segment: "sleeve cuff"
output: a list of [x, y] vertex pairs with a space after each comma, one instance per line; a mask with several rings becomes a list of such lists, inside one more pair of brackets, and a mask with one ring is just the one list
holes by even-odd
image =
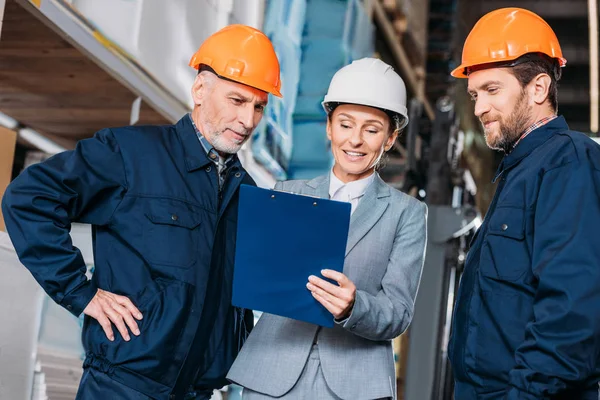
[[97, 292], [97, 287], [93, 284], [91, 280], [87, 280], [87, 281], [63, 297], [59, 304], [66, 309], [75, 316], [78, 318]]
[[340, 319], [334, 319], [335, 324], [345, 327], [346, 322], [351, 319], [352, 316], [354, 312], [356, 305], [356, 297], [358, 296], [358, 292], [357, 290], [355, 297], [354, 303], [351, 310], [350, 311], [349, 315], [344, 318]]
[[355, 299], [353, 307], [349, 316], [342, 320], [338, 321], [336, 319], [336, 324], [340, 325], [344, 328], [352, 332], [357, 328], [362, 315], [361, 311], [363, 307], [362, 295], [360, 290], [356, 291]]

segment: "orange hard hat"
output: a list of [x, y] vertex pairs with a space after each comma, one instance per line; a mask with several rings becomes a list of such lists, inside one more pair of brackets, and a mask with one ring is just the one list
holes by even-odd
[[492, 63], [500, 63], [513, 61], [527, 53], [542, 53], [557, 60], [560, 67], [564, 67], [567, 61], [563, 56], [557, 37], [551, 27], [538, 15], [528, 10], [520, 8], [502, 8], [488, 13], [477, 22], [466, 39], [463, 49], [461, 65], [452, 71], [451, 75], [457, 78], [467, 78], [471, 67]]
[[245, 25], [235, 24], [219, 30], [204, 41], [198, 50], [192, 57], [189, 64], [192, 68], [199, 69], [202, 64], [209, 67], [220, 77], [244, 84], [270, 93], [281, 98], [280, 66], [273, 45], [266, 35], [257, 29]]

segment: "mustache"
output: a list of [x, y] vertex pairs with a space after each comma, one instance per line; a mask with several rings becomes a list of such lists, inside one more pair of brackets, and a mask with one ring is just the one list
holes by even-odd
[[239, 130], [230, 128], [226, 128], [227, 131], [227, 129], [234, 132], [235, 133], [239, 135], [246, 136], [250, 135], [251, 134], [251, 130], [249, 129], [245, 129]]
[[479, 119], [482, 124], [486, 124], [486, 123], [495, 121], [499, 120], [498, 118], [494, 117], [481, 117], [483, 118], [479, 118]]

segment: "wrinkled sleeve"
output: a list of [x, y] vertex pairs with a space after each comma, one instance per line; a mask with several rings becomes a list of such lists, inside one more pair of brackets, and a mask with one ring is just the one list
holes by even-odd
[[414, 202], [412, 207], [407, 210], [397, 229], [386, 272], [382, 280], [382, 289], [375, 295], [371, 294], [361, 290], [357, 290], [354, 305], [350, 315], [346, 320], [336, 322], [352, 333], [370, 340], [389, 340], [398, 336], [406, 330], [412, 319], [415, 301], [424, 262], [427, 232], [426, 234], [427, 206], [420, 202]]
[[73, 246], [70, 235], [71, 222], [79, 222], [101, 225], [108, 224], [126, 189], [126, 180], [123, 161], [118, 144], [111, 130], [107, 129], [98, 132], [93, 138], [80, 141], [75, 150], [61, 153], [42, 163], [32, 165], [20, 174], [8, 187], [2, 200], [2, 209], [7, 230], [20, 260], [51, 298], [76, 316], [80, 315], [97, 291], [93, 284], [85, 275], [86, 267], [81, 252]]

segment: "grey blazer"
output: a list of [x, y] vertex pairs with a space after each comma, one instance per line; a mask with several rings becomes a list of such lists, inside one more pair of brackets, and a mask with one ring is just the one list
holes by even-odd
[[[347, 320], [331, 328], [319, 328], [315, 325], [265, 313], [261, 317], [243, 347], [227, 376], [229, 380], [252, 390], [276, 397], [284, 395], [295, 385], [303, 370], [316, 335], [322, 371], [329, 387], [339, 398], [356, 400], [396, 397], [394, 360], [391, 340], [406, 330], [411, 320], [425, 254], [427, 209], [425, 204], [388, 186], [377, 175], [352, 214], [343, 272], [353, 281], [357, 288], [355, 303], [351, 314]], [[307, 181], [294, 181], [278, 182], [276, 189], [325, 198], [329, 197], [329, 174]]]

